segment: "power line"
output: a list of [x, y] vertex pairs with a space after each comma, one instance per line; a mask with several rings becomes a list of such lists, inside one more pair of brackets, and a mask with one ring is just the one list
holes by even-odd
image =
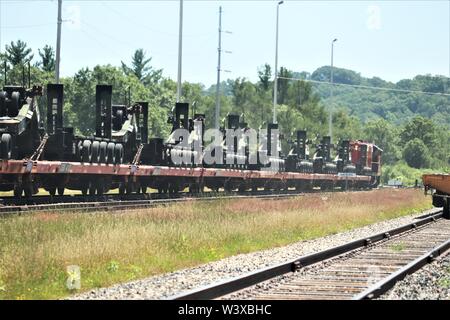
[[[178, 34], [168, 32], [156, 29], [145, 24], [144, 24], [137, 20], [132, 18], [113, 8], [101, 1], [101, 5], [117, 15], [118, 16], [127, 20], [131, 23], [139, 27], [144, 28], [154, 33], [172, 37], [178, 37]], [[183, 34], [183, 37], [211, 37], [211, 35], [207, 34]]]
[[306, 79], [302, 79], [287, 77], [277, 77], [280, 79], [300, 81], [302, 81], [320, 84], [326, 84], [336, 86], [343, 86], [356, 88], [365, 89], [385, 91], [399, 92], [406, 93], [411, 93], [431, 95], [444, 96], [450, 97], [450, 94], [446, 93], [430, 92], [415, 90], [400, 89], [381, 87], [377, 87], [361, 85], [356, 85], [339, 83], [333, 82], [333, 83], [326, 81], [322, 81]]
[[25, 25], [16, 25], [6, 26], [2, 26], [2, 29], [15, 29], [30, 28], [45, 27], [49, 26], [53, 26], [55, 24], [53, 23], [43, 23], [43, 24]]

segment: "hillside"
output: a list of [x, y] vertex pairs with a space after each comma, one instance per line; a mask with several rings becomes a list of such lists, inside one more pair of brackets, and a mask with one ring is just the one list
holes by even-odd
[[[330, 100], [330, 85], [313, 82], [313, 88], [320, 96], [324, 105], [332, 104], [347, 111], [350, 115], [354, 115], [364, 121], [381, 117], [393, 123], [400, 124], [417, 115], [432, 119], [438, 124], [450, 125], [450, 96], [437, 95], [379, 90], [336, 85], [333, 89], [333, 98]], [[377, 77], [367, 78], [352, 70], [335, 67], [333, 73], [334, 83], [340, 84], [406, 90], [450, 94], [450, 79], [444, 76], [418, 75], [412, 79], [404, 79], [395, 83], [389, 82]], [[293, 77], [302, 79], [317, 81], [330, 81], [330, 66], [324, 66], [316, 70], [311, 74], [304, 72], [294, 72]]]

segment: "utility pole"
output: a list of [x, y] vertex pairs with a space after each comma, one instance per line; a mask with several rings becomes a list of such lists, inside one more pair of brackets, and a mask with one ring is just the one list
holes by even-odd
[[[2, 47], [2, 43], [1, 39], [2, 41], [1, 34], [1, 29], [2, 31], [1, 27], [1, 23], [0, 25], [0, 56], [1, 58]], [[0, 3], [0, 20], [1, 18], [1, 11], [2, 13], [1, 6], [1, 0]]]
[[58, 0], [58, 8], [57, 29], [57, 34], [56, 55], [55, 76], [56, 83], [59, 84], [60, 80], [60, 60], [61, 40], [61, 29], [62, 19], [61, 15], [62, 7], [62, 0]]
[[180, 101], [182, 93], [182, 85], [181, 81], [182, 75], [182, 38], [183, 18], [183, 0], [180, 0], [179, 15], [179, 32], [178, 53], [178, 66], [177, 87], [177, 102], [181, 102]]
[[279, 1], [277, 5], [276, 22], [276, 34], [275, 63], [275, 74], [274, 83], [273, 114], [273, 123], [277, 123], [276, 107], [277, 103], [277, 99], [278, 81], [278, 39], [279, 19], [279, 8], [281, 4], [285, 1]]
[[334, 39], [331, 44], [331, 72], [330, 79], [331, 85], [330, 94], [330, 98], [329, 117], [329, 133], [330, 139], [332, 142], [332, 113], [333, 109], [332, 108], [333, 88], [333, 58], [334, 44], [337, 40], [338, 39]]
[[219, 33], [218, 42], [218, 57], [217, 74], [216, 95], [215, 117], [215, 129], [219, 129], [220, 107], [220, 83], [221, 61], [221, 42], [222, 26], [221, 22], [222, 12], [222, 8], [220, 5], [219, 10], [219, 22], [218, 35]]

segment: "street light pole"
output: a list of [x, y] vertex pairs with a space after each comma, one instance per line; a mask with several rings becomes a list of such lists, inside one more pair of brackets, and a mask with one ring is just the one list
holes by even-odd
[[222, 8], [220, 5], [219, 10], [219, 22], [218, 35], [219, 33], [218, 42], [218, 57], [217, 74], [216, 95], [215, 119], [215, 129], [219, 129], [220, 106], [220, 83], [221, 61], [221, 50], [222, 52], [221, 44], [221, 40], [222, 26], [221, 22], [222, 12]]
[[182, 91], [182, 85], [181, 81], [182, 73], [182, 39], [183, 19], [183, 0], [180, 0], [179, 15], [179, 31], [178, 52], [178, 66], [177, 87], [177, 102], [180, 102]]
[[58, 0], [58, 8], [57, 29], [57, 40], [56, 49], [55, 78], [57, 84], [59, 84], [60, 80], [60, 60], [61, 40], [61, 29], [62, 19], [61, 15], [62, 7], [62, 0]]
[[334, 39], [331, 44], [331, 74], [330, 79], [331, 85], [330, 94], [330, 98], [329, 117], [329, 131], [330, 141], [332, 138], [332, 111], [333, 111], [331, 103], [332, 103], [333, 93], [333, 58], [334, 48], [334, 44], [337, 40], [338, 39]]
[[277, 103], [277, 99], [278, 81], [278, 40], [279, 20], [279, 6], [285, 1], [279, 1], [277, 5], [276, 24], [276, 39], [275, 60], [275, 70], [274, 85], [273, 106], [273, 123], [277, 123], [276, 107]]

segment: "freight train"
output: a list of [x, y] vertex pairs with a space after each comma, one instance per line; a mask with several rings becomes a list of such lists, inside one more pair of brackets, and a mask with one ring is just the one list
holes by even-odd
[[[5, 86], [0, 92], [0, 191], [14, 191], [14, 195], [30, 197], [43, 188], [53, 195], [63, 195], [66, 189], [79, 190], [85, 195], [101, 195], [113, 189], [118, 189], [120, 193], [146, 193], [148, 188], [156, 189], [161, 193], [176, 193], [187, 188], [192, 192], [200, 192], [206, 187], [212, 190], [239, 191], [264, 189], [269, 190], [284, 190], [290, 188], [305, 190], [316, 188], [326, 190], [335, 189], [376, 188], [380, 180], [382, 150], [374, 144], [358, 140], [341, 140], [337, 146], [332, 146], [330, 137], [325, 136], [316, 144], [308, 140], [306, 130], [297, 130], [289, 152], [285, 157], [282, 153], [279, 139], [274, 139], [278, 131], [278, 124], [268, 122], [266, 135], [258, 133], [256, 143], [251, 144], [252, 132], [241, 115], [227, 114], [224, 125], [216, 135], [214, 143], [207, 145], [204, 114], [189, 115], [189, 103], [176, 103], [168, 119], [173, 128], [168, 139], [148, 137], [149, 106], [147, 102], [138, 102], [125, 104], [112, 104], [112, 85], [97, 85], [95, 95], [95, 133], [90, 136], [77, 135], [72, 127], [65, 126], [63, 120], [64, 88], [62, 84], [48, 84], [45, 91], [47, 105], [45, 125], [39, 112], [38, 101], [43, 94], [42, 87]], [[332, 149], [336, 149], [336, 156], [332, 157]], [[310, 154], [311, 147], [316, 150]]]

